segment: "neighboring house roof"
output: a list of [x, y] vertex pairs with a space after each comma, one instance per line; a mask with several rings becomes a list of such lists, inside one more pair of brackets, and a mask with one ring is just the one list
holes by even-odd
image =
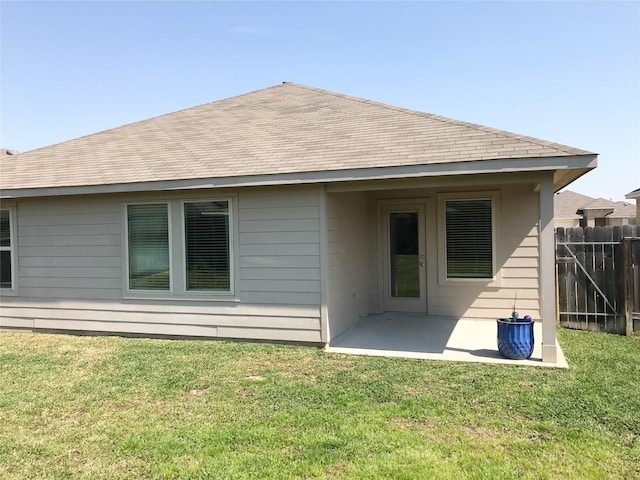
[[581, 218], [585, 210], [602, 210], [606, 212], [600, 212], [602, 217], [615, 218], [634, 218], [636, 215], [635, 206], [627, 202], [617, 201], [616, 202], [602, 198], [594, 198], [567, 190], [565, 190], [556, 194], [554, 198], [554, 217], [558, 219]]
[[635, 210], [635, 206], [627, 202], [621, 201], [612, 201], [601, 198], [598, 198], [588, 203], [581, 208], [582, 211], [587, 210], [592, 210], [609, 211], [601, 215], [610, 218], [634, 218], [636, 214]]
[[582, 208], [582, 206], [594, 200], [593, 198], [569, 190], [565, 190], [556, 194], [554, 198], [554, 218], [573, 219], [578, 219], [582, 217], [582, 215], [578, 214], [578, 210]]
[[605, 210], [609, 209], [612, 211], [616, 206], [615, 202], [601, 198], [596, 198], [585, 204], [579, 210]]
[[606, 216], [612, 218], [635, 218], [636, 214], [636, 209], [635, 205], [625, 202], [619, 201], [621, 202], [614, 202], [615, 204], [614, 211]]
[[625, 195], [625, 198], [632, 199], [636, 199], [640, 198], [640, 188], [637, 189]]
[[[396, 168], [395, 177], [450, 173], [485, 173], [489, 171], [520, 171], [551, 170], [564, 172], [556, 181], [556, 190], [596, 166], [596, 153], [491, 128], [290, 83], [283, 83], [269, 88], [179, 111], [46, 147], [22, 153], [8, 161], [2, 157], [0, 188], [5, 196], [34, 194], [33, 189], [56, 189], [74, 187], [124, 185], [182, 181], [184, 186], [209, 186], [240, 185], [244, 179], [260, 176], [265, 184], [282, 178], [320, 181], [343, 180], [352, 174], [352, 179], [373, 178], [386, 168]], [[333, 172], [323, 176], [316, 172]]]

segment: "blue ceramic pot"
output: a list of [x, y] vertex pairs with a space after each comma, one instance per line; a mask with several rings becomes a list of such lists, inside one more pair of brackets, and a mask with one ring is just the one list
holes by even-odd
[[534, 337], [533, 322], [529, 321], [510, 321], [507, 319], [497, 319], [497, 335], [498, 349], [501, 355], [510, 359], [528, 359], [532, 355], [534, 344]]

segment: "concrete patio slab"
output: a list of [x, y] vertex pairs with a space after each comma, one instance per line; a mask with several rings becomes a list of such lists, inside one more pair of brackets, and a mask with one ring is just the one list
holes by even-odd
[[511, 360], [502, 357], [497, 348], [497, 327], [495, 321], [454, 319], [450, 318], [399, 313], [386, 313], [366, 317], [333, 340], [326, 348], [327, 352], [361, 355], [467, 362], [495, 363], [544, 367], [569, 368], [559, 345], [558, 347], [558, 361], [554, 363], [543, 363], [541, 357], [542, 326], [540, 322], [534, 323], [534, 350], [531, 358], [526, 360]]

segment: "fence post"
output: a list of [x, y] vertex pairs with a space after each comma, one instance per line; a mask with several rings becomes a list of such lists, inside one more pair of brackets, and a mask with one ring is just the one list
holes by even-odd
[[565, 229], [562, 227], [557, 227], [555, 233], [556, 259], [556, 323], [561, 324], [560, 312], [568, 309], [565, 307], [566, 299], [566, 288], [565, 284], [566, 278], [566, 267], [563, 261], [561, 263], [560, 259], [564, 260], [565, 255], [564, 252], [564, 247], [561, 247], [557, 244], [565, 241], [564, 233]]
[[634, 305], [633, 286], [633, 280], [632, 276], [633, 272], [632, 263], [631, 240], [630, 238], [623, 238], [623, 247], [624, 281], [624, 297], [626, 324], [626, 335], [628, 336], [633, 334], [633, 329], [634, 325], [633, 320], [633, 309]]

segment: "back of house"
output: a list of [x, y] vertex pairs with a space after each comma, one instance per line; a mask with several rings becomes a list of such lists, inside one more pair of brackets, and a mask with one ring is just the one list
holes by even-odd
[[[537, 319], [555, 326], [555, 303], [542, 299], [553, 294], [553, 194], [596, 166], [596, 154], [542, 140], [286, 82], [276, 86], [173, 113], [20, 154], [2, 156], [0, 224], [2, 270], [0, 327], [152, 335], [241, 338], [325, 344], [363, 318], [379, 312], [403, 312], [425, 316], [483, 319], [500, 317], [511, 311], [514, 299]], [[554, 329], [548, 325], [545, 336], [549, 359], [555, 349]]]

